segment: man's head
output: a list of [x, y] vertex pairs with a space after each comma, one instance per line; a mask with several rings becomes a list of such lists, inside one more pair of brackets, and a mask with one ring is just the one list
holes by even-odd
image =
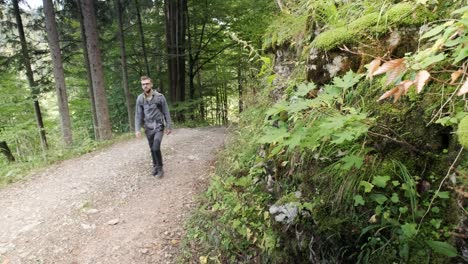
[[153, 87], [152, 79], [150, 77], [146, 76], [142, 76], [141, 79], [141, 83], [142, 89], [143, 89], [145, 93], [150, 93]]

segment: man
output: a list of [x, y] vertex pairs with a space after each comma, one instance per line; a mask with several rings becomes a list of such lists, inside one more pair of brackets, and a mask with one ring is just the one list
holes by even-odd
[[143, 122], [145, 131], [145, 133], [150, 147], [153, 164], [153, 168], [152, 175], [160, 178], [164, 175], [163, 166], [162, 155], [160, 147], [164, 131], [165, 129], [168, 136], [171, 132], [171, 120], [168, 106], [164, 95], [152, 89], [153, 85], [151, 78], [147, 76], [141, 76], [141, 84], [143, 91], [143, 93], [139, 95], [136, 101], [135, 120], [135, 134], [137, 138], [141, 137], [141, 133], [140, 130]]

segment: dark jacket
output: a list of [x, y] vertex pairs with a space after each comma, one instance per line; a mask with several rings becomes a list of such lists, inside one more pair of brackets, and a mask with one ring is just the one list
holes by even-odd
[[143, 93], [139, 95], [136, 101], [135, 118], [135, 131], [140, 131], [143, 124], [146, 130], [150, 129], [159, 131], [164, 129], [164, 126], [171, 130], [171, 120], [168, 106], [164, 95], [153, 90], [153, 96], [148, 100]]

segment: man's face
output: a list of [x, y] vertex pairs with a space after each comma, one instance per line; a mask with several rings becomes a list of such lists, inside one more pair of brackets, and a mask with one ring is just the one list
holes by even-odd
[[142, 80], [141, 83], [142, 89], [143, 89], [145, 93], [147, 93], [152, 89], [153, 85], [151, 81], [152, 80], [147, 79], [146, 80]]

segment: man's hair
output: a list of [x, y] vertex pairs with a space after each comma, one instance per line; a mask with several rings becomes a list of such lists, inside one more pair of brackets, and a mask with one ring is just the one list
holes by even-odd
[[150, 80], [152, 83], [152, 79], [150, 77], [146, 76], [141, 76], [140, 80], [141, 78], [141, 81], [146, 80]]

